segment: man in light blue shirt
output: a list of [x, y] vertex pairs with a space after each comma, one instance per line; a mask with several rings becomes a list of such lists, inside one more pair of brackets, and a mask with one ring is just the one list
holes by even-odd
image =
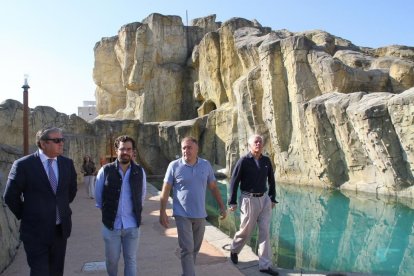
[[104, 165], [99, 171], [97, 175], [95, 192], [96, 206], [101, 209], [103, 226], [102, 231], [105, 244], [106, 265], [107, 271], [109, 276], [116, 276], [118, 271], [118, 264], [122, 247], [125, 266], [124, 271], [125, 276], [137, 276], [137, 264], [136, 259], [140, 232], [141, 216], [143, 203], [146, 195], [146, 176], [142, 167], [133, 161], [134, 153], [136, 149], [135, 142], [131, 137], [123, 135], [117, 138], [114, 143], [117, 159], [112, 163]]
[[177, 226], [178, 240], [181, 251], [181, 263], [184, 276], [195, 276], [195, 271], [194, 264], [203, 240], [205, 229], [205, 219], [207, 215], [205, 208], [205, 203], [206, 187], [210, 189], [220, 208], [221, 219], [226, 216], [226, 211], [216, 181], [211, 164], [206, 160], [198, 157], [198, 143], [196, 139], [192, 137], [186, 137], [181, 141], [182, 158], [172, 161], [169, 165], [167, 169], [161, 194], [160, 205], [160, 224], [167, 228], [169, 225], [169, 220], [165, 210], [171, 189], [173, 189], [173, 215]]

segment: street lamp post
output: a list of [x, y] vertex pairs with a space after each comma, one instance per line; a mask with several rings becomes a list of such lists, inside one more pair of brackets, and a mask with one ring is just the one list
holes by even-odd
[[28, 143], [28, 115], [29, 111], [28, 104], [28, 90], [30, 87], [28, 84], [28, 75], [24, 75], [24, 85], [22, 86], [23, 90], [23, 151], [24, 155], [28, 155], [29, 154]]

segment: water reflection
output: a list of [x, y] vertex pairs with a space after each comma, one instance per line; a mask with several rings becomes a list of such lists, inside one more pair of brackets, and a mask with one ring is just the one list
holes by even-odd
[[[316, 188], [277, 183], [277, 198], [279, 202], [273, 212], [270, 232], [271, 236], [275, 264], [280, 267], [294, 269], [371, 273], [377, 275], [414, 275], [414, 239], [413, 232], [414, 212], [411, 200], [403, 203], [398, 202], [391, 198], [376, 198], [375, 195], [325, 190]], [[212, 197], [208, 195], [208, 210], [210, 215], [209, 220], [232, 238], [239, 224], [239, 214], [230, 215], [225, 221], [217, 221], [216, 206]], [[223, 198], [227, 200], [227, 182], [220, 184]], [[250, 242], [250, 246], [257, 249], [255, 236]]]

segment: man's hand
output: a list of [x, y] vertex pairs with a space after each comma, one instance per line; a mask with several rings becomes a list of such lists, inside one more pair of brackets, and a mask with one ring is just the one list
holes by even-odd
[[230, 204], [229, 210], [231, 211], [235, 211], [237, 208], [237, 204], [232, 204], [231, 206]]
[[166, 228], [170, 227], [169, 226], [169, 221], [168, 216], [165, 211], [160, 211], [160, 215], [159, 220], [160, 224]]
[[169, 226], [169, 220], [166, 211], [166, 207], [169, 196], [172, 186], [167, 183], [164, 183], [163, 186], [161, 193], [160, 200], [160, 215], [159, 220], [160, 224], [166, 228], [170, 227]]
[[223, 206], [220, 210], [220, 214], [219, 219], [222, 220], [226, 218], [227, 214], [226, 208]]

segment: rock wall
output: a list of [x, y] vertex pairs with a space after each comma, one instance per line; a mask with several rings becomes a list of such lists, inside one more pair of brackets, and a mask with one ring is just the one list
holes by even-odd
[[[57, 112], [51, 107], [40, 106], [30, 110], [29, 119], [29, 151], [34, 152], [37, 148], [35, 144], [35, 136], [37, 131], [42, 128], [48, 126], [55, 126], [63, 128], [66, 140], [65, 143], [64, 155], [73, 159], [78, 173], [78, 183], [82, 183], [82, 177], [80, 174], [80, 168], [85, 154], [91, 154], [96, 161], [98, 149], [97, 137], [92, 126], [79, 117], [74, 115], [68, 116], [62, 113]], [[14, 161], [23, 155], [23, 131], [22, 127], [23, 117], [23, 104], [13, 100], [8, 100], [0, 104], [0, 128], [3, 132], [0, 136], [0, 193], [3, 195], [9, 171]], [[0, 210], [0, 272], [3, 271], [14, 257], [19, 244], [19, 228], [20, 224], [3, 202], [3, 196], [0, 200], [1, 205]]]
[[[97, 95], [100, 118], [131, 119], [139, 120], [145, 125], [149, 122], [161, 122], [159, 127], [175, 128], [175, 136], [169, 136], [175, 144], [182, 136], [178, 130], [184, 121], [197, 124], [198, 131], [204, 156], [224, 169], [228, 174], [241, 154], [247, 151], [246, 142], [248, 135], [257, 132], [264, 135], [267, 141], [266, 151], [273, 159], [278, 180], [297, 184], [339, 188], [412, 197], [414, 150], [413, 125], [414, 48], [396, 45], [374, 49], [356, 46], [347, 40], [319, 30], [294, 33], [287, 30], [274, 30], [243, 18], [233, 18], [223, 23], [215, 21], [215, 15], [193, 20], [193, 26], [184, 26], [179, 17], [153, 14], [139, 23], [133, 23], [123, 26], [116, 37], [104, 39], [96, 44], [94, 76], [100, 75], [99, 80], [110, 79], [114, 76], [103, 63], [119, 69], [116, 73], [119, 77], [114, 89], [103, 85], [96, 77], [97, 91], [106, 91]], [[103, 111], [109, 106], [104, 102], [119, 102], [120, 94], [123, 100], [117, 110]], [[100, 52], [107, 52], [109, 58], [101, 58]], [[112, 41], [111, 48], [104, 44], [108, 40]]]

